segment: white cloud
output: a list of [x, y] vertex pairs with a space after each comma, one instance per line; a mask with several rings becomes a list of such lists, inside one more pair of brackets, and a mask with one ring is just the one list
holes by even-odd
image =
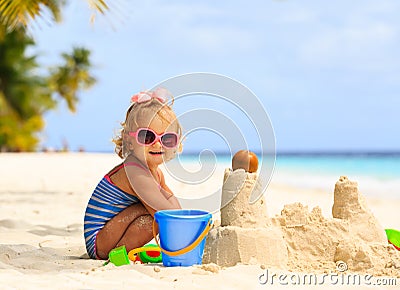
[[299, 50], [301, 60], [305, 63], [322, 67], [327, 67], [336, 68], [340, 67], [350, 69], [375, 70], [387, 69], [398, 65], [398, 60], [393, 60], [392, 57], [394, 55], [393, 50], [398, 48], [399, 40], [399, 31], [396, 26], [382, 21], [371, 23], [367, 22], [362, 26], [325, 27], [303, 43]]
[[248, 29], [241, 27], [237, 21], [229, 21], [235, 18], [236, 11], [227, 14], [226, 7], [221, 7], [207, 3], [179, 2], [155, 1], [137, 2], [133, 8], [124, 30], [144, 33], [149, 34], [145, 37], [150, 40], [157, 39], [162, 43], [178, 45], [172, 49], [179, 49], [179, 45], [185, 48], [190, 48], [199, 53], [213, 53], [217, 54], [224, 53], [234, 50], [247, 50], [253, 48], [256, 41], [250, 28]]
[[280, 13], [275, 16], [276, 17], [275, 22], [279, 24], [279, 23], [284, 24], [295, 24], [314, 23], [318, 21], [318, 13], [314, 10], [309, 9], [297, 5], [294, 7], [289, 8], [283, 5], [282, 4], [282, 8], [284, 13]]

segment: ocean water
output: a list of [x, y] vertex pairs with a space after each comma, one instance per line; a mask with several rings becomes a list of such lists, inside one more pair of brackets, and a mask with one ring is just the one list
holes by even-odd
[[[370, 196], [400, 199], [400, 153], [374, 153], [372, 154], [348, 153], [345, 154], [277, 154], [274, 169], [271, 179], [271, 183], [279, 183], [289, 185], [295, 187], [319, 189], [329, 192], [333, 192], [335, 183], [342, 175], [346, 176], [350, 179], [358, 182], [360, 191], [364, 194]], [[192, 154], [183, 154], [179, 157], [179, 161], [186, 167], [191, 168], [198, 171], [202, 166], [207, 167], [211, 163], [215, 163], [218, 168], [231, 167], [231, 156], [227, 154], [217, 154], [214, 156], [203, 156]], [[273, 158], [269, 158], [266, 162], [273, 162]]]
[[387, 180], [400, 179], [400, 155], [396, 154], [373, 154], [355, 155], [350, 154], [348, 155], [313, 155], [309, 156], [299, 155], [283, 155], [277, 157], [276, 166], [288, 171], [306, 171], [315, 174], [328, 175], [337, 174], [343, 174], [370, 177], [384, 181]]
[[400, 199], [400, 154], [381, 154], [342, 154], [320, 155], [283, 155], [277, 157], [274, 178], [278, 181], [285, 182], [294, 186], [318, 188], [326, 191], [333, 192], [335, 183], [341, 175], [346, 176], [351, 180], [357, 181], [361, 192], [368, 196], [391, 198]]

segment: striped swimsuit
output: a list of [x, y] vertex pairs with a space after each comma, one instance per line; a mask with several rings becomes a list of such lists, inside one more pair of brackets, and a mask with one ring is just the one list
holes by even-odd
[[105, 224], [119, 213], [131, 205], [141, 201], [136, 197], [123, 191], [111, 182], [110, 176], [124, 166], [129, 165], [140, 167], [146, 170], [144, 167], [136, 163], [130, 162], [131, 163], [122, 164], [103, 178], [96, 187], [88, 203], [85, 214], [84, 221], [84, 235], [87, 253], [88, 253], [90, 258], [94, 259], [98, 259], [96, 252], [96, 240], [98, 232], [103, 228]]

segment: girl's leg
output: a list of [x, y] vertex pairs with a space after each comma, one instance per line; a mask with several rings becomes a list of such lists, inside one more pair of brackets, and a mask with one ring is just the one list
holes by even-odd
[[116, 247], [120, 246], [125, 245], [128, 252], [133, 249], [142, 246], [147, 243], [153, 239], [152, 225], [153, 221], [153, 217], [149, 214], [143, 215], [133, 221], [129, 226], [124, 234], [117, 244]]
[[141, 246], [152, 239], [152, 217], [141, 203], [130, 206], [121, 212], [105, 224], [105, 226], [98, 232], [96, 240], [96, 247], [97, 255], [103, 259], [108, 259], [108, 253], [114, 248], [121, 245], [125, 245], [128, 251], [133, 248]]

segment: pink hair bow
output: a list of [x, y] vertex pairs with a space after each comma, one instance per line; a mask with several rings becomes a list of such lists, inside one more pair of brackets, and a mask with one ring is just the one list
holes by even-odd
[[158, 88], [154, 91], [143, 91], [138, 93], [133, 96], [132, 95], [131, 101], [137, 103], [141, 103], [149, 101], [152, 99], [156, 99], [160, 101], [161, 103], [165, 103], [167, 101], [167, 97], [172, 95], [171, 94], [167, 89], [162, 88]]

